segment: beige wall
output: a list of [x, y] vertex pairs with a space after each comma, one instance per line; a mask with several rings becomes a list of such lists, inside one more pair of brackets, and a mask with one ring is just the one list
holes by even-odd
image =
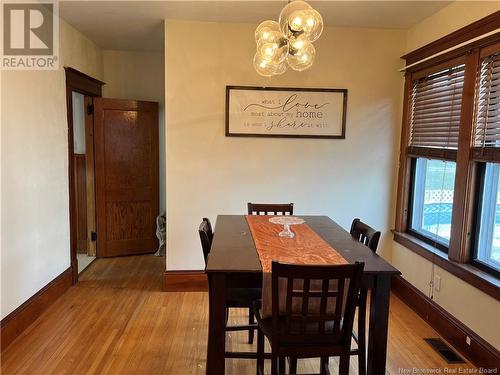
[[427, 18], [408, 30], [406, 48], [406, 52], [409, 52], [469, 24], [494, 12], [500, 10], [500, 1], [456, 1]]
[[[405, 278], [425, 294], [431, 296], [429, 284], [435, 275], [439, 275], [441, 279], [441, 290], [433, 292], [433, 300], [498, 349], [500, 345], [500, 325], [498, 321], [500, 314], [500, 303], [480, 290], [468, 284], [446, 271], [434, 265], [430, 262], [398, 244], [394, 243], [392, 253], [392, 262], [402, 273]], [[407, 52], [431, 42], [489, 14], [500, 9], [500, 2], [455, 2], [408, 30], [407, 43]], [[394, 157], [398, 157], [400, 153], [396, 153]]]
[[160, 176], [160, 208], [161, 212], [165, 212], [165, 173], [166, 169], [165, 162], [165, 128], [164, 124], [165, 116], [164, 111], [165, 73], [163, 52], [145, 52], [125, 51], [103, 50], [104, 76], [104, 80], [106, 84], [103, 88], [103, 96], [112, 98], [142, 100], [159, 102], [159, 120]]
[[[295, 202], [297, 214], [326, 214], [348, 229], [353, 218], [358, 216], [384, 231], [385, 238], [380, 247], [383, 255], [390, 260], [391, 242], [387, 233], [393, 222], [392, 196], [395, 165], [394, 155], [399, 131], [402, 88], [402, 75], [398, 72], [405, 43], [405, 31], [359, 28], [326, 28], [317, 45], [317, 57], [312, 69], [301, 73], [290, 71], [279, 77], [262, 78], [253, 70], [252, 59], [255, 51], [254, 32], [256, 25], [243, 24], [167, 21], [166, 35], [167, 157], [167, 269], [203, 269], [204, 263], [196, 229], [204, 215], [215, 221], [217, 214], [243, 214], [248, 201], [275, 202]], [[248, 138], [224, 137], [225, 85], [227, 85], [345, 88], [349, 90], [347, 113], [346, 140]]]
[[2, 172], [1, 191], [1, 313], [2, 319], [70, 266], [69, 238], [68, 153], [65, 78], [63, 66], [71, 66], [99, 79], [103, 78], [101, 50], [67, 23], [60, 21], [60, 69], [56, 71], [2, 71], [1, 90], [1, 168]]
[[450, 273], [430, 262], [399, 244], [394, 243], [392, 253], [392, 264], [402, 272], [403, 277], [429, 297], [431, 293], [429, 284], [436, 274], [441, 278], [441, 284], [440, 291], [433, 291], [432, 296], [434, 301], [466, 325], [496, 348], [500, 350], [500, 326], [499, 322], [500, 312], [500, 303], [495, 299]]

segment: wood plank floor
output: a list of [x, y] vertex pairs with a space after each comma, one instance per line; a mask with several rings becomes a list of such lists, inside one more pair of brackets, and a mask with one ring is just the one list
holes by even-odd
[[[205, 366], [208, 314], [208, 297], [206, 293], [162, 293], [164, 259], [151, 256], [134, 256], [121, 258], [97, 259], [83, 273], [78, 284], [71, 288], [48, 309], [38, 320], [4, 351], [1, 360], [1, 371], [2, 375], [19, 374], [174, 374], [205, 374]], [[470, 365], [449, 365], [423, 341], [423, 337], [437, 337], [436, 332], [432, 329], [396, 297], [392, 296], [391, 301], [387, 374], [400, 374], [400, 368], [419, 368], [470, 367]], [[248, 360], [226, 360], [227, 375], [255, 374], [255, 364]], [[247, 345], [245, 333], [232, 333], [228, 335], [227, 348], [233, 350], [255, 350], [255, 346]], [[299, 364], [299, 371], [309, 372], [318, 370], [318, 360], [301, 360]], [[244, 311], [232, 310], [231, 323], [244, 322]], [[356, 357], [351, 362], [351, 374], [357, 374]], [[332, 359], [332, 373], [337, 373], [336, 361]]]

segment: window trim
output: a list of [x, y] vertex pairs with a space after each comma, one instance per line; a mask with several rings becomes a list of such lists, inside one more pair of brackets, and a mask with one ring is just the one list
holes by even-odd
[[[463, 43], [497, 29], [500, 21], [500, 10], [493, 13], [470, 24], [432, 42], [402, 56], [402, 59], [406, 60], [407, 64], [412, 64], [426, 58]], [[465, 46], [460, 48], [465, 48], [470, 45]]]
[[[447, 266], [448, 270], [474, 285], [481, 288], [487, 285], [486, 289], [493, 287], [488, 294], [500, 301], [500, 280], [491, 274], [487, 274], [479, 267], [475, 267], [473, 252], [476, 236], [474, 228], [476, 220], [476, 195], [478, 187], [478, 161], [500, 161], [500, 150], [487, 150], [488, 156], [479, 158], [473, 147], [474, 131], [473, 127], [474, 115], [474, 100], [476, 81], [476, 75], [485, 52], [491, 53], [500, 48], [500, 32], [499, 32], [416, 64], [406, 69], [405, 78], [404, 95], [397, 192], [395, 230], [394, 239], [410, 249], [421, 255], [425, 252], [435, 258], [436, 251], [446, 256], [439, 256], [441, 265], [445, 260], [454, 266]], [[465, 61], [465, 70], [460, 121], [459, 144], [455, 154], [441, 150], [434, 151], [408, 147], [410, 134], [410, 105], [411, 89], [416, 78], [447, 66], [458, 61]], [[432, 159], [451, 160], [456, 162], [455, 188], [454, 193], [451, 234], [448, 255], [419, 238], [410, 230], [412, 161], [415, 157], [427, 157]], [[500, 11], [483, 19], [491, 23], [492, 17], [500, 22]], [[415, 62], [413, 53], [404, 56], [408, 65]], [[472, 276], [474, 282], [470, 282], [470, 277], [464, 277], [464, 272]], [[478, 21], [473, 24], [479, 27], [483, 24]], [[482, 279], [486, 284], [476, 281]], [[440, 51], [451, 47], [447, 46]], [[433, 48], [437, 45], [433, 42]]]
[[[486, 162], [480, 162], [477, 169], [478, 175], [477, 180], [478, 187], [477, 185], [476, 200], [477, 204], [475, 216], [474, 237], [474, 247], [470, 263], [474, 266], [500, 279], [500, 271], [492, 267], [478, 259], [479, 247], [481, 218], [482, 214], [483, 206], [483, 193], [485, 184], [486, 172]], [[492, 206], [496, 206], [496, 204], [492, 204]], [[500, 169], [500, 164], [498, 168]], [[499, 173], [498, 171], [495, 173]]]

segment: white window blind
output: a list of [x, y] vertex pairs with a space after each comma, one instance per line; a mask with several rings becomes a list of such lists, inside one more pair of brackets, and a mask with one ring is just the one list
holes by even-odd
[[457, 149], [459, 133], [465, 66], [462, 64], [445, 69], [414, 81], [411, 94], [410, 111], [410, 142], [409, 146], [414, 147], [445, 149]]
[[489, 147], [500, 147], [500, 54], [495, 54], [485, 58], [481, 64], [476, 83], [475, 110], [474, 122], [475, 136], [474, 141], [476, 147], [484, 148]]

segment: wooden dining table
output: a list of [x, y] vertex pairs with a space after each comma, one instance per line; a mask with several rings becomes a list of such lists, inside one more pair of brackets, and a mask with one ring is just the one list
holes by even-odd
[[[225, 299], [226, 287], [256, 288], [262, 286], [262, 267], [245, 215], [219, 215], [216, 222], [214, 236], [206, 270], [209, 282], [209, 324], [206, 375], [219, 375], [225, 373], [225, 358], [255, 358], [254, 353], [227, 353], [225, 349], [225, 332], [226, 312]], [[370, 290], [369, 324], [368, 331], [367, 375], [385, 375], [391, 281], [391, 276], [401, 274], [397, 269], [355, 239], [345, 230], [327, 216], [299, 216], [326, 242], [350, 263], [358, 261], [365, 263], [362, 281], [362, 287]]]

